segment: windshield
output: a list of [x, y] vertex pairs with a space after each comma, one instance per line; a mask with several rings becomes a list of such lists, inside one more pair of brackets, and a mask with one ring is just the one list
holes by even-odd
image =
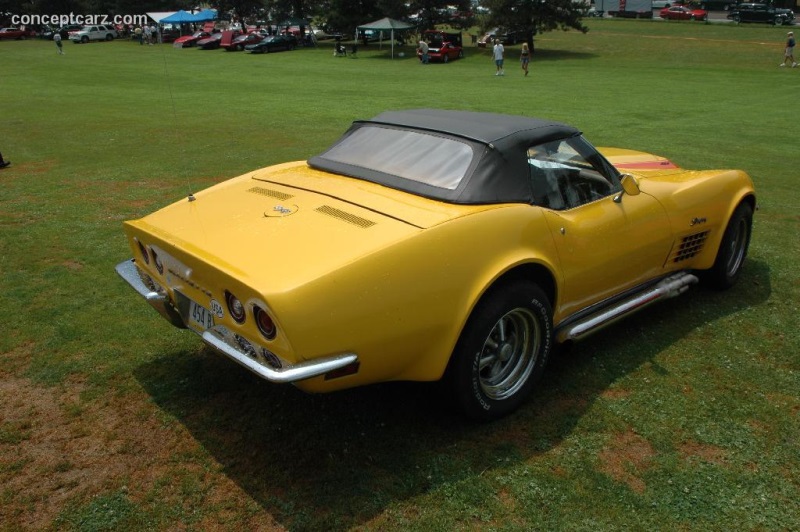
[[394, 176], [442, 189], [453, 190], [457, 188], [466, 174], [473, 159], [473, 149], [471, 145], [454, 139], [419, 131], [402, 130], [372, 125], [368, 125], [357, 129], [323, 155], [324, 159]]
[[570, 209], [605, 197], [620, 190], [618, 175], [615, 169], [603, 158], [581, 136], [574, 136], [529, 147], [527, 151], [531, 182], [534, 195], [534, 204], [556, 210]]

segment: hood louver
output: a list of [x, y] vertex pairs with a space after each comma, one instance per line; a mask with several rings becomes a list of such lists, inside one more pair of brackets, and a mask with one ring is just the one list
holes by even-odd
[[293, 195], [267, 188], [261, 187], [253, 187], [247, 190], [249, 192], [272, 198], [280, 200], [286, 200], [294, 197]]
[[315, 209], [316, 212], [339, 219], [346, 222], [360, 227], [365, 229], [375, 225], [375, 222], [352, 214], [330, 206], [324, 205]]

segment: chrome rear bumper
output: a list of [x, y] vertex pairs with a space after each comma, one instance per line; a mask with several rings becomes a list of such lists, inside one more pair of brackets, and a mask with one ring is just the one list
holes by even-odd
[[[310, 360], [296, 364], [277, 367], [270, 366], [267, 361], [271, 354], [263, 346], [260, 353], [255, 345], [221, 325], [217, 325], [203, 332], [188, 329], [199, 334], [205, 343], [262, 378], [274, 383], [290, 383], [323, 375], [358, 362], [357, 354], [347, 353]], [[184, 320], [165, 292], [159, 289], [154, 281], [146, 282], [134, 261], [130, 259], [116, 265], [116, 272], [160, 314], [176, 327], [187, 328]]]
[[120, 276], [138, 293], [157, 311], [168, 321], [175, 326], [179, 328], [187, 328], [180, 314], [170, 301], [166, 293], [158, 290], [154, 282], [151, 280], [152, 286], [148, 285], [143, 279], [139, 269], [135, 264], [134, 259], [130, 259], [118, 264], [115, 269]]

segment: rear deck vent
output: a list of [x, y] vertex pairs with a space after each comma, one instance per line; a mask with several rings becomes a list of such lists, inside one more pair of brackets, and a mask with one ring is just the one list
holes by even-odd
[[368, 228], [376, 224], [375, 222], [352, 214], [330, 206], [324, 205], [315, 209], [315, 211], [341, 220], [354, 225], [364, 228]]
[[709, 231], [703, 231], [705, 232], [698, 233], [684, 237], [682, 240], [680, 245], [674, 254], [673, 262], [677, 263], [691, 258], [698, 254], [703, 248], [708, 237]]
[[281, 200], [285, 200], [289, 199], [293, 197], [293, 195], [282, 192], [276, 190], [260, 187], [252, 187], [247, 191], [258, 194], [272, 198]]

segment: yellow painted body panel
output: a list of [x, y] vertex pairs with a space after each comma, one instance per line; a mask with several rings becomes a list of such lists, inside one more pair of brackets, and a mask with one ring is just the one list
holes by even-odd
[[[551, 275], [555, 283], [554, 320], [555, 325], [582, 309], [670, 271], [711, 266], [723, 227], [737, 202], [753, 190], [748, 177], [740, 172], [689, 172], [679, 169], [634, 172], [643, 193], [616, 201], [610, 196], [572, 210], [553, 211], [525, 204], [457, 205], [443, 203], [355, 179], [323, 173], [296, 162], [265, 168], [227, 181], [124, 226], [139, 267], [166, 289], [173, 301], [177, 292], [208, 308], [224, 303], [226, 289], [248, 306], [257, 305], [268, 310], [279, 330], [274, 340], [264, 340], [250, 319], [240, 326], [226, 313], [215, 321], [264, 346], [288, 364], [345, 353], [357, 353], [361, 367], [355, 375], [329, 380], [319, 377], [295, 383], [305, 391], [327, 391], [387, 380], [435, 380], [442, 376], [454, 346], [474, 306], [498, 278], [520, 265], [535, 264]], [[691, 220], [703, 218], [715, 241], [693, 260], [674, 265], [668, 261], [678, 236], [697, 230]], [[626, 150], [602, 149], [612, 162], [651, 163], [655, 157]], [[164, 274], [142, 260], [139, 243], [154, 249], [165, 264]]]

